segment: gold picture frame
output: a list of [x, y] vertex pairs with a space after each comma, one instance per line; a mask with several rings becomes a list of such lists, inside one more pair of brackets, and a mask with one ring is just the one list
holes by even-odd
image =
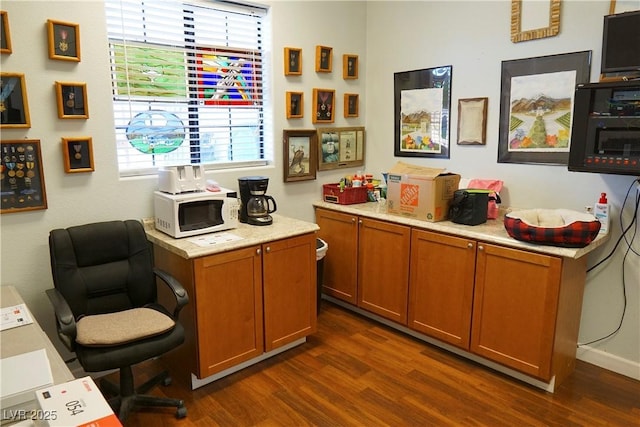
[[5, 11], [0, 11], [0, 53], [7, 54], [12, 53], [12, 47], [8, 16], [8, 13]]
[[312, 123], [333, 123], [335, 115], [335, 90], [329, 89], [323, 89], [313, 88], [313, 112]]
[[457, 145], [486, 145], [486, 133], [487, 117], [488, 97], [482, 97], [480, 98], [475, 98], [459, 99], [458, 104], [458, 112]]
[[42, 160], [42, 154], [39, 140], [31, 139], [24, 140], [3, 140], [0, 144], [0, 157], [3, 173], [7, 176], [2, 181], [2, 194], [0, 198], [0, 214], [47, 209], [47, 202]]
[[25, 79], [25, 75], [21, 73], [0, 72], [0, 87], [3, 93], [1, 102], [2, 104], [2, 111], [0, 111], [0, 128], [31, 128], [27, 93]]
[[315, 69], [316, 72], [324, 72], [328, 73], [332, 71], [332, 65], [333, 49], [330, 47], [318, 45], [316, 46]]
[[351, 93], [344, 93], [344, 117], [348, 118], [359, 117], [359, 95]]
[[294, 130], [283, 130], [283, 153], [284, 159], [283, 164], [284, 168], [283, 173], [284, 182], [291, 182], [311, 180], [316, 180], [317, 150], [317, 135], [316, 130], [304, 130], [296, 129]]
[[336, 127], [332, 128], [318, 128], [318, 171], [331, 170], [341, 168], [349, 168], [364, 165], [366, 139], [365, 141], [365, 127]]
[[515, 43], [537, 39], [555, 36], [559, 33], [560, 25], [561, 0], [549, 0], [549, 26], [528, 30], [522, 30], [522, 20], [523, 0], [511, 0], [511, 41]]
[[47, 21], [48, 49], [50, 59], [81, 62], [80, 43], [79, 24], [48, 19]]
[[348, 79], [358, 79], [359, 67], [358, 56], [351, 54], [344, 54], [343, 57], [343, 79], [347, 80]]
[[88, 119], [89, 117], [86, 83], [72, 82], [64, 82], [56, 81], [55, 85], [57, 101], [58, 115], [59, 119]]
[[62, 137], [62, 146], [64, 165], [64, 169], [66, 173], [71, 173], [92, 172], [95, 170], [94, 165], [94, 160], [92, 144], [92, 137]]
[[286, 119], [295, 118], [304, 118], [304, 92], [298, 92], [286, 91]]
[[302, 49], [289, 47], [284, 47], [284, 75], [302, 75]]

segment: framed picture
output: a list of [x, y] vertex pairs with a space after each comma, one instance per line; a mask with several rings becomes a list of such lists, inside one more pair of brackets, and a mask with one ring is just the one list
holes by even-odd
[[94, 172], [94, 167], [92, 141], [91, 137], [72, 137], [67, 138], [62, 138], [62, 146], [65, 172], [69, 173], [86, 172]]
[[10, 213], [34, 210], [47, 209], [47, 204], [41, 152], [39, 140], [20, 140], [6, 141], [2, 140], [0, 144], [1, 160], [1, 173], [0, 214]]
[[310, 180], [315, 180], [316, 176], [317, 134], [315, 130], [283, 130], [284, 180], [284, 182], [292, 182]]
[[61, 119], [85, 119], [89, 118], [86, 83], [66, 82], [55, 81], [58, 112], [58, 117]]
[[337, 127], [335, 128], [320, 128], [317, 130], [318, 134], [318, 170], [329, 170], [341, 168], [348, 168], [363, 165], [365, 152], [365, 127]]
[[502, 62], [501, 84], [500, 123], [498, 154], [498, 163], [543, 163], [567, 165], [570, 147], [572, 118], [575, 88], [576, 84], [589, 82], [590, 72], [591, 50], [571, 53], [505, 61]]
[[47, 25], [49, 58], [53, 59], [80, 62], [81, 58], [80, 53], [80, 42], [79, 25], [74, 23], [57, 21], [49, 19]]
[[286, 92], [286, 118], [304, 118], [304, 96], [303, 92]]
[[24, 74], [16, 73], [0, 72], [0, 128], [31, 128], [26, 87]]
[[312, 123], [334, 123], [335, 99], [335, 90], [313, 88], [313, 110]]
[[[511, 41], [514, 43], [531, 40], [555, 36], [559, 33], [560, 25], [560, 18], [561, 0], [535, 1], [527, 0], [527, 7], [523, 8], [523, 0], [511, 0]], [[522, 29], [523, 16], [523, 9], [529, 13], [532, 23], [540, 22], [540, 27], [527, 30]], [[539, 21], [535, 19], [540, 17]]]
[[0, 53], [12, 53], [12, 48], [8, 17], [8, 13], [5, 11], [0, 11]]
[[344, 118], [354, 117], [358, 117], [359, 113], [359, 94], [345, 93], [344, 96]]
[[486, 133], [487, 117], [488, 97], [478, 98], [459, 99], [458, 104], [458, 114], [457, 143], [460, 145], [486, 145]]
[[450, 158], [449, 134], [450, 130], [450, 115], [452, 66], [439, 67], [398, 73], [394, 73], [395, 135], [394, 155], [401, 157], [417, 157]]
[[286, 47], [284, 49], [284, 75], [302, 75], [302, 49]]
[[358, 79], [358, 55], [344, 54], [343, 57], [343, 79]]
[[332, 72], [332, 64], [333, 48], [329, 47], [317, 45], [316, 47], [315, 70], [317, 72]]

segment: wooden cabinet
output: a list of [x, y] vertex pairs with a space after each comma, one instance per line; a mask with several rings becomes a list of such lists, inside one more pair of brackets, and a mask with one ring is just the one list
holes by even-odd
[[471, 318], [473, 298], [476, 251], [476, 241], [422, 230], [413, 229], [411, 236], [411, 248], [409, 310], [408, 326], [417, 331], [468, 351], [470, 342]]
[[319, 236], [328, 243], [329, 247], [324, 262], [323, 292], [329, 295], [404, 325], [407, 323], [407, 311], [409, 260], [410, 228], [402, 225], [360, 217], [322, 209], [316, 209], [316, 222], [320, 227]]
[[184, 285], [190, 297], [190, 302], [181, 313], [180, 319], [185, 327], [187, 337], [183, 345], [168, 357], [177, 369], [183, 368], [187, 378], [192, 373], [202, 379], [236, 366], [311, 334], [316, 331], [316, 283], [315, 234], [311, 233], [267, 243], [191, 259], [185, 259], [158, 245], [154, 245], [155, 261], [157, 266], [170, 272]]

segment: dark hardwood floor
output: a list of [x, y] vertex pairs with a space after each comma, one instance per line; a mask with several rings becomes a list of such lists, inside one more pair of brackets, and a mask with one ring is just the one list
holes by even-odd
[[[152, 393], [185, 399], [189, 416], [178, 421], [172, 409], [141, 409], [133, 413], [127, 421], [126, 427], [172, 426], [441, 426], [640, 426], [640, 382], [580, 361], [575, 372], [553, 395], [403, 334], [323, 300], [317, 331], [303, 345], [193, 391], [187, 385], [176, 382], [169, 386], [156, 388]], [[133, 373], [144, 379], [160, 368], [161, 361], [152, 361], [137, 368]]]

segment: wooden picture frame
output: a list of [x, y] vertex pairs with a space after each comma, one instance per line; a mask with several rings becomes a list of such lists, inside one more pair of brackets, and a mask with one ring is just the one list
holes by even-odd
[[335, 114], [335, 90], [313, 88], [313, 110], [312, 123], [333, 123]]
[[23, 73], [0, 72], [0, 90], [2, 94], [0, 100], [2, 107], [0, 114], [0, 128], [31, 128], [25, 77]]
[[302, 49], [297, 48], [285, 47], [284, 50], [284, 75], [302, 75]]
[[81, 58], [80, 43], [79, 24], [48, 19], [47, 22], [48, 46], [49, 59], [59, 60], [80, 62]]
[[348, 79], [358, 79], [359, 68], [358, 55], [346, 54], [343, 57], [343, 79], [347, 80]]
[[0, 142], [0, 153], [2, 180], [1, 179], [0, 214], [47, 209], [47, 202], [40, 144], [40, 140], [26, 140], [9, 140]]
[[94, 160], [92, 144], [92, 137], [62, 137], [62, 146], [64, 165], [64, 169], [66, 173], [94, 172]]
[[[513, 43], [555, 36], [559, 33], [560, 27], [560, 22], [561, 0], [549, 0], [549, 9], [548, 14], [549, 18], [548, 25], [536, 29], [526, 30], [522, 31], [522, 22], [523, 0], [511, 0], [511, 40]], [[531, 0], [527, 0], [532, 4], [536, 4], [543, 8], [545, 2]]]
[[479, 98], [458, 99], [458, 117], [457, 140], [457, 145], [486, 145], [486, 131], [487, 119], [488, 97], [483, 97]]
[[365, 127], [336, 127], [334, 128], [321, 128], [317, 129], [318, 137], [318, 170], [322, 171], [343, 168], [349, 168], [364, 165], [365, 147], [366, 142], [365, 137]]
[[316, 72], [324, 72], [328, 73], [332, 71], [332, 65], [333, 49], [330, 47], [318, 45], [316, 46], [315, 69]]
[[12, 47], [10, 31], [8, 16], [8, 12], [4, 11], [0, 11], [0, 53], [8, 54], [12, 53]]
[[351, 93], [344, 93], [344, 117], [346, 118], [359, 117], [359, 95]]
[[283, 147], [284, 167], [283, 174], [284, 182], [293, 182], [311, 180], [316, 180], [317, 150], [317, 134], [315, 130], [297, 130], [283, 130]]
[[57, 102], [58, 116], [61, 119], [88, 119], [89, 117], [86, 83], [72, 82], [64, 82], [56, 81], [55, 85]]
[[591, 51], [576, 52], [506, 61], [502, 61], [498, 154], [498, 163], [541, 163], [561, 165], [567, 165], [570, 151], [571, 129], [575, 89], [576, 85], [589, 82], [591, 63]]
[[287, 91], [286, 94], [286, 119], [295, 118], [304, 118], [304, 92], [297, 92]]
[[452, 65], [404, 72], [394, 73], [394, 91], [395, 125], [394, 155], [398, 157], [411, 157], [450, 158], [450, 126]]

